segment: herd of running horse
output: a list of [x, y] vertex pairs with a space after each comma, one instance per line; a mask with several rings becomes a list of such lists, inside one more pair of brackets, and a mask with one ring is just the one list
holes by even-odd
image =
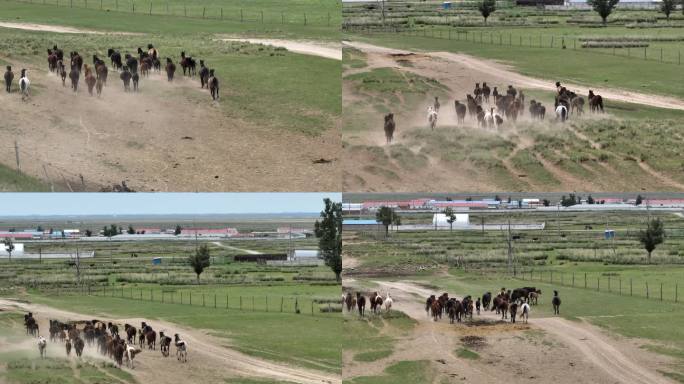
[[[487, 292], [475, 300], [469, 295], [460, 300], [445, 293], [439, 296], [431, 295], [426, 299], [425, 308], [427, 315], [432, 317], [434, 321], [440, 320], [444, 314], [448, 317], [451, 324], [468, 319], [472, 320], [474, 311], [480, 316], [481, 311], [494, 311], [501, 316], [501, 321], [509, 318], [514, 324], [519, 310], [524, 323], [527, 323], [532, 305], [537, 305], [542, 292], [535, 287], [525, 287], [511, 290], [501, 289], [495, 297], [491, 292]], [[391, 309], [393, 301], [388, 291], [385, 299], [375, 291], [368, 299], [360, 292], [356, 292], [356, 297], [350, 292], [343, 296], [343, 302], [349, 313], [357, 309], [359, 316], [364, 317], [366, 305], [368, 301], [372, 314], [378, 314], [382, 309], [383, 305], [388, 313]], [[559, 315], [561, 300], [558, 292], [554, 291], [552, 302], [554, 314]]]
[[[518, 90], [510, 84], [504, 92], [500, 92], [495, 85], [492, 90], [485, 81], [481, 86], [477, 82], [473, 94], [467, 94], [465, 101], [454, 100], [454, 106], [458, 124], [463, 124], [467, 115], [477, 121], [478, 127], [491, 128], [500, 128], [504, 122], [504, 118], [514, 122], [525, 113], [525, 96], [522, 90]], [[585, 98], [563, 87], [560, 82], [556, 82], [556, 93], [554, 103], [554, 109], [557, 121], [565, 122], [572, 112], [580, 115], [584, 112]], [[540, 102], [533, 99], [529, 101], [528, 111], [533, 120], [545, 120], [546, 107]], [[436, 128], [440, 106], [439, 97], [435, 97], [432, 105], [428, 106], [427, 120], [431, 129]], [[391, 144], [396, 128], [393, 112], [385, 115], [384, 129], [387, 144]], [[587, 97], [591, 112], [604, 112], [602, 97], [590, 90]], [[489, 104], [491, 98], [494, 104]]]
[[[142, 352], [145, 347], [151, 350], [156, 350], [157, 342], [157, 334], [161, 353], [164, 357], [168, 357], [172, 342], [176, 349], [177, 361], [187, 362], [187, 343], [180, 338], [179, 334], [175, 334], [173, 340], [162, 331], [158, 333], [146, 322], [142, 322], [139, 329], [129, 324], [124, 324], [123, 335], [119, 336], [119, 325], [111, 322], [106, 322], [98, 320], [76, 321], [63, 322], [49, 319], [49, 343], [63, 343], [67, 357], [71, 355], [72, 348], [78, 358], [81, 358], [85, 346], [95, 346], [101, 355], [113, 359], [119, 367], [126, 363], [130, 368], [134, 368], [133, 361], [136, 355]], [[38, 338], [38, 346], [41, 357], [45, 358], [48, 340], [39, 333], [39, 327], [35, 317], [30, 312], [24, 315], [24, 322], [27, 334]]]
[[[66, 86], [66, 78], [70, 79], [72, 91], [77, 92], [82, 72], [90, 95], [94, 96], [93, 89], [100, 97], [107, 82], [109, 69], [106, 62], [95, 53], [92, 57], [92, 66], [85, 64], [83, 56], [76, 51], [72, 51], [68, 53], [69, 67], [69, 72], [67, 72], [65, 61], [65, 52], [55, 45], [47, 50], [48, 69], [51, 73], [55, 73], [61, 77], [63, 86]], [[162, 67], [159, 52], [152, 44], [148, 44], [146, 51], [138, 47], [136, 56], [126, 52], [122, 57], [121, 52], [112, 48], [108, 48], [107, 55], [111, 61], [112, 70], [120, 73], [118, 77], [122, 80], [125, 92], [137, 92], [139, 88], [139, 83], [142, 78], [149, 77], [151, 72], [161, 73]], [[199, 70], [197, 70], [197, 61], [183, 51], [180, 57], [179, 63], [183, 70], [183, 75], [192, 77], [199, 74], [201, 88], [207, 88], [210, 92], [213, 100], [217, 100], [219, 96], [219, 81], [215, 74], [214, 69], [209, 69], [205, 64], [204, 60], [199, 60]], [[19, 87], [23, 101], [29, 97], [29, 82], [26, 69], [22, 69]], [[164, 68], [169, 82], [173, 81], [176, 70], [176, 65], [171, 58], [167, 56]], [[11, 66], [7, 66], [4, 76], [6, 92], [10, 93], [14, 76]]]

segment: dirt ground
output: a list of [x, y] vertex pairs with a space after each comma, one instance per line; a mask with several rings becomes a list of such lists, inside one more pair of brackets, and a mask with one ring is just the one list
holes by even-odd
[[[373, 153], [349, 152], [356, 146], [380, 147], [391, 159], [390, 147], [386, 145], [382, 124], [382, 115], [378, 113], [378, 129], [373, 131], [353, 132], [343, 132], [343, 139], [347, 161], [343, 162], [345, 191], [379, 191], [416, 192], [416, 185], [421, 190], [439, 191], [443, 190], [478, 191], [491, 191], [512, 188], [506, 183], [504, 187], [494, 174], [484, 174], [482, 168], [468, 162], [462, 162], [457, 165], [440, 163], [440, 153], [433, 153], [427, 146], [411, 144], [410, 151], [426, 156], [427, 165], [416, 169], [409, 169], [393, 163], [389, 168], [396, 176], [389, 177], [386, 172], [360, 171], [360, 164], [373, 164], [377, 155]], [[446, 100], [441, 100], [437, 129], [442, 125], [453, 125], [457, 118], [452, 104], [454, 99], [465, 100], [466, 94], [471, 93], [475, 83], [484, 80], [492, 87], [497, 85], [501, 94], [508, 83], [519, 88], [551, 91], [555, 89], [554, 81], [531, 78], [517, 73], [507, 66], [489, 60], [479, 59], [468, 55], [443, 52], [414, 52], [377, 46], [365, 43], [345, 41], [343, 45], [365, 52], [367, 67], [345, 70], [345, 75], [369, 71], [376, 68], [393, 68], [403, 73], [412, 73], [436, 80], [450, 89], [449, 96]], [[553, 190], [613, 190], [634, 188], [633, 179], [625, 178], [605, 163], [596, 178], [588, 179], [578, 178], [538, 155], [537, 159], [560, 184]], [[520, 151], [531, 147], [535, 144], [534, 139], [523, 132], [514, 124], [504, 124], [504, 128], [490, 133], [515, 143], [516, 147], [501, 162], [510, 179], [520, 184], [524, 190], [549, 190], [549, 185], [537, 185], [537, 181], [528, 177], [513, 165], [512, 159]], [[408, 111], [394, 111], [396, 126], [394, 143], [409, 145], [413, 138], [427, 128], [427, 112], [420, 109]], [[599, 94], [608, 99], [672, 109], [684, 109], [684, 101], [666, 97], [619, 90], [601, 88]], [[652, 188], [675, 190], [684, 190], [684, 184], [653, 169], [643, 162], [637, 162], [640, 172], [653, 179]], [[369, 103], [351, 89], [350, 82], [343, 82], [343, 102], [345, 113], [350, 113], [350, 106], [358, 102]], [[554, 124], [554, 113], [548, 104], [546, 118], [549, 131], [558, 131], [560, 123]], [[588, 88], [572, 84], [563, 84], [580, 95], [588, 94]], [[468, 130], [482, 130], [468, 115], [463, 126]], [[591, 145], [596, 145], [580, 133], [566, 125], [577, 138]], [[532, 122], [528, 112], [518, 117], [518, 122]], [[585, 113], [582, 119], [601, 119], [611, 115], [599, 116]], [[425, 95], [424, 106], [432, 105], [433, 95]], [[592, 173], [598, 172], [582, 165], [588, 171]], [[424, 180], [431, 180], [427, 186]]]
[[[272, 130], [226, 115], [197, 82], [180, 76], [170, 84], [160, 73], [141, 80], [139, 93], [125, 93], [116, 72], [110, 71], [109, 81], [100, 98], [88, 96], [85, 82], [81, 79], [77, 93], [72, 92], [69, 86], [63, 87], [59, 78], [45, 70], [7, 59], [16, 70], [27, 67], [34, 93], [25, 103], [17, 92], [0, 94], [0, 142], [11, 143], [18, 140], [22, 171], [37, 178], [60, 185], [67, 190], [96, 190], [126, 181], [129, 187], [138, 191], [309, 191], [314, 180], [317, 190], [339, 190], [341, 176], [335, 165], [340, 148], [337, 126], [318, 137]], [[15, 152], [9, 145], [0, 154], [0, 163], [15, 165]]]
[[[169, 357], [163, 357], [159, 350], [144, 349], [134, 360], [134, 369], [122, 367], [142, 383], [163, 384], [174, 382], [181, 376], [187, 382], [219, 383], [230, 377], [243, 377], [262, 378], [288, 382], [313, 384], [330, 383], [341, 383], [341, 379], [333, 374], [309, 370], [280, 363], [271, 362], [245, 355], [232, 349], [225, 340], [210, 336], [208, 332], [182, 327], [172, 323], [161, 321], [151, 321], [140, 318], [122, 319], [97, 315], [87, 316], [36, 304], [29, 304], [0, 298], [0, 309], [19, 309], [23, 311], [31, 311], [38, 320], [43, 334], [49, 328], [48, 319], [57, 319], [62, 321], [75, 320], [89, 320], [96, 316], [97, 320], [115, 322], [121, 329], [125, 323], [137, 326], [144, 320], [155, 329], [170, 335], [178, 332], [188, 345], [188, 363], [181, 363], [176, 360], [173, 345]], [[34, 348], [38, 354], [35, 339], [30, 339], [19, 345], [0, 345], [2, 349], [11, 348], [17, 349]], [[48, 343], [48, 353], [53, 356], [65, 356], [62, 343]], [[100, 360], [104, 359], [94, 348], [86, 345], [84, 352], [85, 359]]]
[[342, 52], [341, 45], [337, 43], [325, 43], [313, 41], [299, 40], [268, 39], [256, 38], [247, 38], [229, 37], [227, 38], [222, 38], [221, 41], [241, 41], [256, 44], [262, 44], [285, 48], [289, 51], [297, 53], [322, 57], [342, 61]]
[[[436, 382], [492, 383], [496, 382], [519, 383], [581, 383], [664, 384], [673, 382], [658, 374], [656, 370], [671, 363], [670, 359], [640, 349], [638, 341], [609, 335], [584, 321], [572, 322], [558, 317], [538, 318], [534, 316], [534, 306], [528, 324], [523, 324], [519, 318], [515, 324], [500, 321], [501, 316], [490, 312], [474, 315], [473, 324], [466, 323], [451, 325], [446, 317], [437, 322], [428, 317], [424, 309], [424, 299], [434, 292], [408, 281], [396, 282], [373, 281], [379, 285], [378, 292], [390, 292], [394, 301], [393, 310], [402, 311], [419, 323], [407, 337], [396, 340], [393, 355], [370, 363], [362, 363], [353, 360], [353, 353], [343, 352], [343, 375], [345, 379], [358, 376], [379, 375], [388, 366], [401, 361], [429, 360], [436, 375]], [[465, 346], [481, 356], [475, 360], [457, 357], [457, 349]], [[357, 282], [352, 279], [345, 279], [344, 286], [353, 287]], [[477, 336], [478, 343], [469, 346], [469, 340], [463, 338]]]
[[15, 29], [60, 33], [93, 34], [107, 34], [130, 35], [139, 35], [138, 33], [122, 32], [107, 32], [83, 29], [65, 26], [30, 23], [6, 22], [0, 22], [0, 27]]

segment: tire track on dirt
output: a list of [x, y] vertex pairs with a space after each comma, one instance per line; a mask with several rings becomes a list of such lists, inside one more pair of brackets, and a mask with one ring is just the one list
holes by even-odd
[[[173, 382], [179, 377], [185, 377], [189, 380], [209, 382], [216, 380], [220, 381], [229, 376], [261, 377], [290, 382], [309, 384], [332, 383], [341, 384], [341, 378], [336, 375], [264, 360], [241, 353], [221, 343], [222, 339], [210, 336], [205, 332], [189, 328], [165, 321], [140, 318], [119, 318], [98, 314], [94, 317], [107, 322], [138, 324], [145, 320], [159, 331], [172, 330], [168, 334], [179, 333], [188, 344], [189, 348], [187, 365], [178, 363], [172, 358], [163, 358], [159, 352], [146, 349], [135, 360], [136, 369], [121, 367], [145, 383], [165, 383]], [[20, 309], [26, 311], [32, 311], [39, 320], [41, 329], [48, 329], [47, 319], [76, 320], [91, 320], [94, 316], [62, 310], [39, 304], [33, 304], [0, 298], [0, 307]], [[90, 348], [93, 354], [98, 353]]]

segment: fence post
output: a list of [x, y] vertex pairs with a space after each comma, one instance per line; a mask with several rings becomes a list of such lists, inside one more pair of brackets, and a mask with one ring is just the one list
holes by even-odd
[[660, 301], [664, 300], [663, 299], [663, 283], [661, 283], [660, 286]]
[[630, 278], [630, 296], [634, 295], [633, 294], [633, 291], [632, 286], [633, 288], [632, 282], [632, 278]]
[[206, 11], [206, 7], [203, 7], [203, 13], [202, 18], [205, 18]]
[[154, 300], [153, 291], [154, 290], [150, 289], [151, 297], [151, 301], [153, 302]]
[[220, 8], [220, 15], [222, 21], [223, 19], [223, 8]]
[[611, 283], [610, 274], [608, 277], [608, 291], [611, 292]]
[[217, 298], [215, 293], [214, 296], [214, 308], [217, 308]]
[[280, 310], [281, 314], [283, 311], [284, 297], [281, 296], [281, 301]]
[[574, 288], [575, 284], [575, 272], [573, 272], [572, 277], [572, 285]]
[[651, 298], [649, 296], [649, 291], [648, 282], [646, 282], [646, 292], [647, 298]]
[[206, 294], [202, 293], [202, 305], [204, 308], [205, 304], [205, 295]]
[[252, 296], [252, 310], [254, 313], [255, 309], [255, 303], [254, 296]]
[[266, 307], [266, 312], [269, 312], [268, 300], [268, 296], [265, 297]]
[[307, 20], [306, 13], [304, 13], [304, 25], [307, 25]]
[[585, 271], [584, 276], [584, 288], [587, 288], [587, 274]]
[[678, 301], [678, 285], [676, 282], [675, 289], [675, 303], [679, 302]]
[[621, 295], [621, 278], [619, 278], [619, 295]]
[[264, 21], [264, 14], [262, 9], [261, 14], [261, 22], [263, 25]]
[[190, 304], [192, 307], [192, 290], [190, 293]]
[[244, 19], [243, 18], [243, 11], [241, 8], [240, 13], [240, 20], [242, 23]]
[[164, 292], [162, 289], [161, 293], [162, 293], [161, 299], [161, 303], [164, 303], [164, 295], [165, 297]]
[[226, 309], [229, 309], [229, 297], [227, 293], [226, 296]]
[[600, 291], [600, 277], [597, 277], [597, 291]]
[[551, 270], [550, 275], [550, 283], [553, 283], [553, 270]]

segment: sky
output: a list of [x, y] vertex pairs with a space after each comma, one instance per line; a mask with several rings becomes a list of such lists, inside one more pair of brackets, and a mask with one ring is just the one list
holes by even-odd
[[323, 200], [326, 196], [334, 201], [341, 201], [341, 193], [0, 193], [0, 216], [57, 215], [106, 215], [115, 214], [119, 215], [142, 214], [232, 214], [263, 213], [294, 213], [319, 212], [324, 208]]

